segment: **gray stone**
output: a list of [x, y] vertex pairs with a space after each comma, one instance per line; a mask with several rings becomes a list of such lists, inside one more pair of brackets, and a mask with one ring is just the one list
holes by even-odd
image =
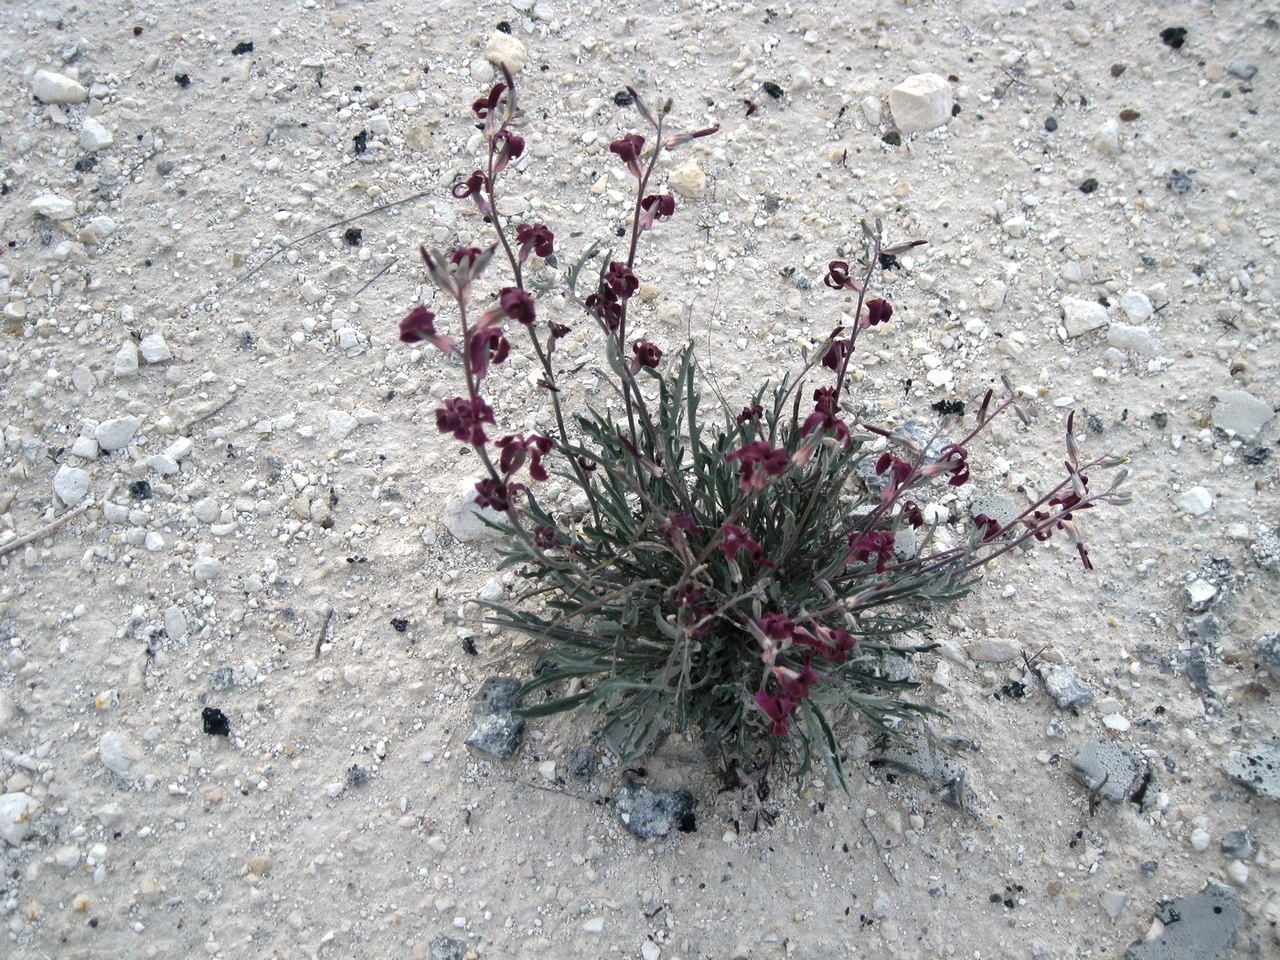
[[1221, 622], [1212, 611], [1194, 616], [1184, 618], [1184, 628], [1188, 636], [1204, 643], [1212, 643], [1221, 635]]
[[343, 410], [333, 410], [328, 413], [328, 426], [329, 436], [333, 439], [344, 439], [352, 433], [359, 423], [352, 414]]
[[136, 346], [131, 342], [126, 342], [115, 355], [113, 369], [114, 375], [119, 378], [126, 378], [136, 376], [139, 368], [138, 352]]
[[87, 495], [89, 490], [89, 474], [83, 469], [63, 465], [58, 469], [53, 481], [53, 491], [66, 506], [73, 507], [80, 503]]
[[491, 676], [486, 679], [473, 699], [472, 707], [474, 715], [481, 716], [509, 713], [518, 708], [519, 702], [517, 695], [521, 685], [516, 678], [504, 676]]
[[1107, 336], [1107, 344], [1122, 350], [1130, 351], [1144, 357], [1155, 357], [1158, 352], [1158, 343], [1152, 335], [1145, 327], [1114, 323], [1108, 327]]
[[210, 676], [210, 686], [213, 691], [218, 692], [222, 692], [233, 688], [236, 684], [234, 669], [229, 666], [221, 666], [213, 670]]
[[1232, 389], [1218, 392], [1214, 396], [1215, 402], [1212, 412], [1212, 422], [1214, 427], [1230, 432], [1246, 440], [1252, 440], [1274, 417], [1274, 411], [1271, 404], [1243, 390]]
[[1205, 561], [1194, 571], [1183, 576], [1183, 598], [1188, 612], [1195, 614], [1202, 613], [1228, 596], [1235, 582], [1235, 573], [1231, 561], [1224, 557], [1211, 557]]
[[588, 745], [581, 745], [572, 748], [569, 752], [567, 763], [567, 768], [570, 778], [585, 782], [591, 779], [596, 759], [594, 748]]
[[113, 135], [101, 122], [94, 118], [87, 116], [82, 125], [80, 138], [81, 148], [90, 153], [94, 153], [111, 145], [114, 141]]
[[1173, 503], [1180, 510], [1194, 517], [1203, 516], [1212, 510], [1213, 504], [1213, 498], [1209, 490], [1202, 486], [1197, 486], [1191, 488], [1174, 498]]
[[1264, 634], [1255, 644], [1254, 656], [1260, 665], [1266, 668], [1273, 678], [1280, 681], [1280, 633]]
[[172, 354], [162, 334], [157, 333], [144, 336], [139, 346], [143, 358], [148, 363], [159, 363], [172, 359]]
[[1088, 704], [1094, 699], [1094, 691], [1088, 684], [1080, 680], [1074, 667], [1067, 665], [1056, 665], [1046, 664], [1039, 668], [1046, 690], [1062, 710], [1078, 708]]
[[953, 103], [952, 89], [946, 78], [940, 75], [929, 73], [909, 77], [890, 90], [888, 99], [895, 126], [902, 133], [907, 134], [924, 131], [943, 126], [951, 119]]
[[29, 203], [29, 209], [52, 220], [59, 221], [70, 219], [75, 216], [76, 206], [74, 201], [59, 196], [55, 194], [43, 194]]
[[465, 742], [469, 748], [499, 759], [508, 759], [515, 754], [520, 745], [525, 726], [525, 718], [510, 712], [483, 715], [477, 718], [475, 729]]
[[1232, 61], [1228, 66], [1227, 70], [1232, 76], [1245, 81], [1251, 80], [1256, 74], [1258, 69], [1256, 65], [1250, 61]]
[[429, 946], [429, 960], [464, 960], [465, 952], [465, 945], [458, 941], [443, 934], [438, 934], [431, 942]]
[[1123, 891], [1109, 890], [1100, 894], [1100, 904], [1112, 921], [1117, 921], [1123, 910], [1127, 897]]
[[1255, 846], [1247, 827], [1237, 830], [1231, 831], [1224, 835], [1221, 841], [1221, 849], [1224, 855], [1232, 859], [1245, 860], [1252, 856], [1255, 850]]
[[475, 480], [462, 481], [456, 492], [445, 500], [442, 510], [441, 521], [455, 538], [463, 543], [497, 539], [501, 536], [500, 531], [486, 523], [506, 523], [506, 516], [490, 508], [479, 508], [475, 502], [476, 493]]
[[900, 735], [892, 736], [880, 751], [874, 765], [886, 765], [918, 776], [937, 787], [942, 788], [940, 796], [944, 802], [958, 809], [965, 809], [970, 795], [965, 787], [965, 769], [956, 759], [940, 747], [934, 738], [920, 731], [912, 729]]
[[983, 638], [967, 645], [966, 651], [971, 659], [981, 662], [1002, 663], [1018, 659], [1021, 649], [1018, 644], [1011, 641], [998, 638]]
[[1071, 297], [1064, 297], [1059, 301], [1063, 316], [1063, 323], [1069, 338], [1075, 338], [1107, 325], [1109, 318], [1108, 310], [1098, 302]]
[[691, 829], [695, 801], [691, 793], [683, 789], [662, 793], [655, 793], [632, 778], [626, 777], [614, 798], [615, 809], [622, 824], [632, 835], [641, 840], [667, 835], [674, 828], [688, 833]]
[[17, 846], [31, 833], [32, 821], [40, 809], [40, 803], [28, 794], [20, 792], [11, 792], [0, 796], [0, 839], [10, 846]]
[[127, 447], [140, 428], [142, 422], [135, 416], [125, 416], [104, 421], [97, 426], [94, 436], [103, 452], [113, 452]]
[[1261, 531], [1250, 545], [1250, 551], [1258, 565], [1265, 569], [1275, 569], [1280, 566], [1280, 527], [1275, 527]]
[[111, 771], [126, 778], [136, 772], [144, 756], [142, 749], [124, 735], [116, 731], [106, 732], [100, 739], [98, 749], [100, 760]]
[[1233, 780], [1261, 796], [1280, 802], [1280, 738], [1272, 738], [1262, 744], [1234, 754], [1223, 764], [1223, 771]]
[[1155, 915], [1165, 927], [1154, 939], [1133, 943], [1125, 952], [1125, 960], [1220, 960], [1231, 955], [1242, 920], [1242, 913], [1236, 893], [1230, 887], [1210, 881], [1199, 894], [1177, 898], [1161, 906]]
[[89, 96], [87, 89], [77, 81], [56, 72], [45, 70], [38, 70], [33, 77], [33, 92], [36, 98], [46, 104], [71, 104], [85, 102]]
[[1077, 753], [1072, 762], [1073, 770], [1077, 777], [1088, 789], [1117, 804], [1130, 800], [1139, 790], [1149, 769], [1148, 764], [1117, 741], [1100, 739], [1085, 744]]

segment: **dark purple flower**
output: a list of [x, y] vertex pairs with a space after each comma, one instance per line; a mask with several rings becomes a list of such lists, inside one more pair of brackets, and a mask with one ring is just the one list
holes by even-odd
[[821, 680], [821, 675], [811, 667], [807, 660], [799, 671], [782, 665], [774, 667], [774, 675], [782, 690], [785, 695], [798, 703], [808, 697], [810, 689]]
[[762, 548], [744, 527], [733, 524], [725, 524], [723, 528], [723, 534], [719, 547], [729, 561], [734, 561], [739, 552], [745, 552], [748, 558], [758, 565], [772, 567], [772, 563], [766, 559]]
[[461, 397], [456, 397], [445, 402], [445, 406], [436, 410], [437, 429], [443, 433], [450, 433], [457, 439], [478, 447], [488, 441], [482, 428], [483, 424], [496, 424], [493, 412], [483, 398], [477, 397], [473, 400]]
[[740, 481], [743, 491], [762, 490], [768, 486], [769, 478], [779, 476], [790, 466], [790, 458], [785, 450], [772, 448], [766, 441], [753, 441], [734, 451], [725, 458], [728, 462], [740, 462], [741, 476]]
[[890, 472], [885, 493], [889, 498], [900, 488], [913, 471], [912, 465], [886, 450], [878, 459], [875, 468], [875, 474], [880, 475]]
[[841, 370], [844, 365], [851, 350], [852, 344], [850, 339], [836, 339], [843, 328], [839, 327], [832, 332], [830, 344], [822, 360], [822, 366], [837, 372]]
[[529, 475], [534, 481], [545, 482], [548, 478], [548, 474], [541, 461], [556, 445], [550, 437], [538, 434], [514, 435], [503, 436], [495, 444], [501, 449], [500, 468], [505, 477], [509, 477], [521, 468], [527, 458], [529, 462]]
[[763, 408], [758, 402], [745, 407], [735, 418], [735, 423], [742, 424], [752, 420], [758, 420], [763, 414]]
[[611, 331], [617, 330], [621, 323], [623, 312], [623, 304], [617, 297], [611, 288], [603, 285], [598, 292], [587, 297], [584, 305]]
[[490, 93], [485, 97], [478, 98], [473, 104], [472, 110], [479, 119], [486, 119], [499, 103], [502, 94], [506, 88], [505, 83], [499, 83], [492, 87]]
[[500, 327], [488, 327], [486, 328], [473, 330], [468, 337], [467, 346], [468, 357], [472, 374], [478, 379], [482, 378], [487, 374], [489, 363], [500, 364], [508, 357], [510, 346]]
[[503, 171], [511, 160], [517, 159], [523, 153], [525, 145], [524, 139], [508, 129], [503, 128], [496, 134], [493, 141], [495, 150], [494, 165], [494, 174], [499, 173]]
[[845, 289], [856, 291], [860, 289], [859, 283], [849, 273], [849, 264], [844, 261], [835, 260], [828, 263], [828, 271], [824, 279], [824, 284], [830, 288], [838, 290]]
[[638, 290], [639, 281], [632, 270], [623, 263], [615, 261], [610, 263], [609, 267], [604, 276], [604, 283], [619, 301], [628, 299]]
[[630, 172], [639, 179], [642, 175], [642, 169], [640, 163], [640, 154], [645, 142], [645, 138], [637, 134], [628, 134], [610, 144], [610, 151], [619, 157], [627, 166]]
[[902, 516], [905, 523], [913, 528], [918, 528], [923, 525], [924, 521], [922, 510], [915, 501], [907, 501], [902, 508]]
[[796, 708], [796, 704], [791, 700], [785, 697], [777, 698], [767, 695], [763, 690], [755, 695], [756, 704], [766, 715], [771, 721], [770, 736], [780, 737], [784, 736], [790, 731], [790, 718]]
[[887, 301], [878, 298], [866, 302], [868, 313], [865, 322], [867, 326], [874, 326], [880, 323], [888, 323], [893, 313], [893, 308]]
[[555, 547], [559, 541], [559, 533], [555, 527], [546, 525], [538, 526], [534, 529], [534, 541], [538, 549], [546, 550]]
[[508, 510], [511, 498], [523, 490], [523, 486], [519, 484], [509, 484], [490, 478], [486, 478], [477, 482], [475, 486], [477, 493], [475, 503], [482, 509], [488, 508], [501, 512]]
[[456, 344], [453, 338], [438, 333], [434, 327], [435, 313], [420, 305], [412, 310], [400, 323], [400, 338], [402, 342], [409, 344], [428, 341], [445, 353], [450, 353]]
[[795, 630], [795, 626], [792, 620], [785, 615], [776, 613], [768, 613], [755, 620], [755, 624], [765, 636], [771, 640], [780, 642], [790, 640]]
[[449, 259], [452, 264], [462, 269], [468, 270], [472, 268], [482, 255], [483, 251], [477, 247], [465, 247], [459, 246], [450, 252]]
[[499, 305], [507, 317], [522, 324], [529, 325], [534, 324], [536, 317], [535, 301], [527, 291], [512, 287], [504, 287], [499, 294]]
[[843, 447], [847, 449], [851, 442], [851, 435], [846, 424], [836, 416], [818, 408], [808, 416], [802, 425], [801, 434], [806, 437], [817, 431], [821, 431], [827, 434]]
[[650, 229], [655, 221], [668, 219], [674, 214], [676, 207], [674, 197], [668, 194], [646, 196], [641, 202], [642, 213], [639, 222], [640, 230]]
[[816, 624], [811, 633], [808, 629], [801, 628], [794, 631], [793, 638], [797, 643], [808, 647], [816, 654], [834, 663], [844, 663], [856, 646], [857, 640], [852, 634], [841, 628], [830, 628]]
[[973, 516], [974, 525], [982, 530], [982, 534], [981, 538], [983, 542], [989, 541], [997, 536], [1000, 532], [1002, 528], [1002, 524], [997, 520], [983, 513], [980, 513]]
[[851, 534], [848, 539], [850, 547], [849, 561], [853, 563], [863, 563], [876, 558], [876, 573], [883, 572], [887, 563], [892, 557], [895, 537], [893, 531], [875, 531], [859, 534]]
[[646, 340], [637, 340], [633, 344], [634, 357], [630, 365], [630, 372], [634, 375], [640, 368], [656, 368], [661, 360], [663, 353], [659, 347]]
[[659, 528], [659, 533], [675, 544], [684, 542], [687, 535], [693, 535], [696, 531], [696, 526], [693, 520], [687, 514], [676, 512], [670, 512], [663, 523]]
[[943, 471], [951, 474], [947, 481], [948, 485], [956, 487], [961, 486], [969, 480], [970, 474], [966, 448], [955, 444], [950, 444], [943, 448], [940, 459], [938, 463], [944, 465]]
[[706, 634], [710, 628], [710, 622], [702, 622], [714, 612], [714, 608], [705, 601], [706, 591], [690, 583], [684, 583], [671, 592], [670, 601], [676, 612], [679, 624], [689, 630], [692, 638], [700, 638]]
[[479, 170], [475, 170], [467, 179], [454, 184], [451, 191], [453, 196], [458, 199], [472, 198], [481, 215], [487, 217], [492, 213], [492, 208], [485, 194], [488, 188], [488, 178]]
[[521, 264], [525, 262], [531, 250], [545, 260], [553, 255], [554, 234], [545, 224], [521, 223], [516, 230], [516, 240], [519, 247], [519, 260]]

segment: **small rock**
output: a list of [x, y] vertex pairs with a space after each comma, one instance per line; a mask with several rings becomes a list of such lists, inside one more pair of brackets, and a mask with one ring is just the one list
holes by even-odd
[[1217, 588], [1206, 580], [1199, 578], [1195, 578], [1182, 586], [1183, 598], [1187, 610], [1192, 613], [1202, 613], [1213, 603], [1218, 593]]
[[1233, 753], [1223, 765], [1223, 770], [1230, 778], [1258, 795], [1280, 802], [1280, 738], [1272, 738], [1262, 744], [1243, 751]]
[[125, 416], [104, 421], [97, 426], [94, 436], [101, 450], [107, 452], [113, 452], [127, 447], [141, 427], [141, 421], [135, 416]]
[[1103, 717], [1103, 725], [1108, 729], [1117, 732], [1124, 732], [1130, 729], [1130, 722], [1121, 714], [1117, 713], [1113, 713]]
[[958, 809], [966, 809], [969, 797], [964, 785], [966, 772], [963, 766], [950, 754], [940, 749], [934, 737], [928, 736], [913, 728], [901, 736], [892, 738], [879, 754], [877, 762], [919, 776], [931, 784], [945, 789], [939, 794], [943, 802]]
[[491, 84], [495, 75], [495, 71], [493, 66], [488, 60], [480, 58], [474, 58], [469, 65], [469, 71], [473, 81], [479, 84]]
[[1075, 338], [1106, 325], [1109, 320], [1107, 308], [1096, 302], [1072, 297], [1064, 297], [1059, 301], [1068, 338]]
[[1226, 870], [1227, 875], [1230, 880], [1239, 887], [1243, 887], [1247, 884], [1249, 875], [1249, 868], [1245, 863], [1239, 860], [1233, 860], [1227, 865]]
[[78, 437], [73, 443], [70, 450], [72, 455], [84, 460], [95, 460], [100, 454], [100, 449], [97, 441], [92, 437]]
[[445, 500], [442, 510], [442, 522], [452, 535], [462, 543], [496, 539], [501, 536], [500, 532], [487, 524], [481, 518], [496, 523], [505, 523], [506, 516], [490, 508], [479, 508], [475, 502], [476, 493], [475, 480], [461, 482], [457, 491]]
[[53, 481], [53, 490], [63, 504], [69, 507], [73, 507], [80, 503], [87, 495], [89, 490], [89, 474], [83, 469], [63, 465], [58, 469]]
[[144, 756], [143, 750], [124, 735], [116, 731], [109, 731], [100, 738], [98, 749], [100, 760], [108, 769], [122, 777], [127, 777], [136, 772]]
[[1133, 352], [1141, 356], [1150, 358], [1156, 356], [1158, 352], [1158, 344], [1154, 337], [1145, 327], [1111, 323], [1108, 328], [1107, 335], [1107, 344], [1118, 349]]
[[17, 846], [30, 834], [33, 820], [40, 809], [40, 803], [26, 793], [12, 792], [0, 796], [0, 839], [12, 846]]
[[594, 917], [584, 922], [582, 928], [585, 932], [593, 934], [598, 934], [603, 931], [605, 922], [603, 918], [599, 917]]
[[1127, 899], [1126, 894], [1121, 891], [1107, 890], [1100, 895], [1100, 901], [1103, 908], [1112, 921], [1117, 921], [1122, 912]]
[[332, 439], [343, 439], [350, 435], [358, 425], [357, 419], [349, 412], [342, 410], [331, 410], [328, 415], [328, 424], [329, 434]]
[[88, 117], [83, 121], [80, 137], [80, 145], [86, 152], [93, 153], [110, 146], [114, 141], [112, 133], [100, 122], [96, 118]]
[[46, 70], [38, 70], [33, 77], [33, 92], [36, 98], [44, 103], [64, 105], [85, 102], [89, 96], [88, 90], [78, 82], [64, 75]]
[[466, 949], [464, 944], [443, 934], [438, 934], [431, 942], [429, 946], [429, 960], [464, 960]]
[[1119, 305], [1121, 309], [1131, 319], [1139, 322], [1144, 321], [1151, 317], [1154, 311], [1153, 305], [1147, 296], [1139, 292], [1130, 290], [1119, 297]]
[[1169, 187], [1175, 194], [1184, 195], [1192, 190], [1193, 184], [1193, 180], [1190, 173], [1182, 171], [1177, 169], [1173, 169], [1170, 174], [1168, 180]]
[[544, 760], [538, 766], [538, 771], [540, 776], [544, 779], [552, 783], [556, 782], [557, 768], [555, 760]]
[[1113, 118], [1104, 122], [1095, 130], [1092, 140], [1094, 147], [1102, 154], [1106, 156], [1114, 156], [1120, 153], [1121, 147], [1119, 121]]
[[218, 575], [220, 568], [220, 564], [215, 558], [209, 557], [201, 557], [195, 561], [192, 567], [192, 575], [195, 580], [203, 583], [211, 581]]
[[1207, 850], [1211, 841], [1211, 836], [1209, 832], [1202, 827], [1197, 827], [1192, 832], [1189, 839], [1190, 846], [1197, 852], [1203, 852]]
[[567, 762], [567, 769], [570, 777], [576, 780], [585, 782], [590, 781], [595, 763], [595, 751], [590, 745], [579, 745], [570, 750]]
[[160, 363], [172, 359], [172, 354], [162, 334], [156, 333], [144, 337], [139, 346], [143, 359], [150, 364]]
[[1232, 433], [1246, 440], [1252, 440], [1275, 416], [1271, 404], [1254, 396], [1243, 390], [1232, 389], [1220, 391], [1215, 394], [1216, 402], [1212, 411], [1212, 422], [1215, 427]]
[[524, 718], [513, 713], [506, 712], [485, 715], [478, 717], [475, 729], [465, 742], [472, 749], [499, 759], [508, 759], [515, 754], [520, 745], [525, 726]]
[[1047, 691], [1056, 701], [1060, 709], [1065, 710], [1084, 706], [1094, 699], [1094, 691], [1090, 686], [1079, 679], [1074, 667], [1065, 665], [1046, 665], [1039, 668]]
[[1269, 672], [1274, 679], [1280, 681], [1280, 632], [1262, 635], [1255, 644], [1254, 653], [1255, 660]]
[[1213, 508], [1213, 497], [1207, 489], [1201, 486], [1191, 488], [1174, 498], [1173, 503], [1180, 510], [1194, 517], [1204, 516]]
[[215, 707], [205, 707], [202, 711], [202, 729], [206, 735], [228, 737], [230, 733], [230, 724], [229, 719], [223, 711]]
[[1147, 764], [1118, 742], [1108, 739], [1100, 739], [1085, 744], [1077, 753], [1072, 762], [1073, 770], [1079, 780], [1090, 790], [1117, 804], [1122, 803], [1134, 796], [1141, 784]]
[[517, 678], [506, 676], [489, 676], [483, 683], [473, 699], [472, 708], [474, 715], [481, 716], [509, 713], [520, 707], [517, 695], [521, 685]]
[[946, 78], [937, 74], [920, 74], [908, 78], [890, 90], [888, 100], [894, 123], [900, 133], [907, 134], [929, 130], [945, 125], [952, 118], [953, 106], [953, 95], [951, 87]]
[[126, 378], [135, 376], [139, 368], [138, 352], [136, 346], [131, 342], [127, 342], [120, 349], [114, 359], [113, 374], [119, 378]]
[[1014, 642], [998, 638], [983, 638], [967, 645], [966, 650], [970, 658], [976, 661], [999, 663], [1007, 662], [1017, 659], [1020, 654], [1020, 646]]
[[659, 960], [661, 953], [661, 949], [652, 940], [647, 940], [642, 944], [641, 951], [642, 960]]
[[1243, 828], [1238, 830], [1231, 831], [1224, 835], [1221, 841], [1221, 849], [1223, 854], [1231, 859], [1244, 860], [1250, 858], [1256, 850], [1251, 836], [1247, 829]]
[[1258, 536], [1250, 543], [1250, 551], [1256, 563], [1264, 569], [1274, 569], [1280, 566], [1280, 527], [1273, 527], [1259, 532]]
[[1155, 938], [1133, 943], [1124, 954], [1125, 960], [1223, 960], [1231, 954], [1243, 918], [1236, 893], [1231, 888], [1210, 880], [1201, 893], [1186, 897], [1179, 897], [1160, 907], [1155, 916], [1164, 927]]
[[514, 74], [519, 72], [525, 64], [527, 55], [525, 46], [520, 40], [508, 34], [496, 30], [487, 38], [484, 55], [487, 60], [495, 65], [505, 63], [508, 68]]
[[674, 193], [686, 198], [696, 200], [704, 197], [707, 189], [707, 176], [694, 161], [690, 161], [671, 172], [668, 178], [668, 185]]
[[29, 209], [52, 220], [61, 221], [73, 218], [76, 212], [76, 206], [74, 201], [52, 194], [43, 194], [29, 203]]
[[1253, 63], [1246, 61], [1233, 61], [1227, 67], [1227, 72], [1237, 78], [1245, 81], [1249, 81], [1256, 75], [1258, 68]]
[[663, 793], [655, 793], [629, 776], [624, 779], [614, 799], [615, 809], [622, 824], [632, 835], [641, 840], [667, 835], [673, 828], [690, 833], [694, 828], [694, 797], [684, 789]]

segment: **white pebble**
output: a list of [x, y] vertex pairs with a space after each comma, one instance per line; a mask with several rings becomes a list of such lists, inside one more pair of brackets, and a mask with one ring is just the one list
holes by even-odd
[[490, 34], [486, 43], [484, 55], [487, 60], [493, 64], [505, 63], [512, 73], [518, 73], [525, 64], [527, 55], [524, 44], [517, 38], [496, 30]]
[[1192, 833], [1190, 837], [1190, 844], [1195, 851], [1200, 852], [1204, 852], [1209, 847], [1211, 839], [1210, 833], [1205, 829], [1201, 827], [1197, 827]]
[[31, 833], [32, 822], [40, 808], [40, 803], [26, 793], [12, 792], [0, 796], [0, 838], [10, 845], [17, 846]]
[[192, 574], [195, 580], [199, 582], [206, 582], [210, 581], [216, 577], [220, 568], [220, 564], [216, 559], [208, 557], [204, 557], [197, 560], [193, 565], [192, 570]]
[[1201, 486], [1196, 486], [1184, 492], [1174, 499], [1174, 505], [1179, 509], [1192, 516], [1197, 517], [1207, 514], [1213, 507], [1213, 498], [1209, 491]]
[[595, 917], [588, 920], [583, 924], [582, 929], [586, 932], [594, 934], [598, 934], [602, 932], [604, 927], [604, 919], [600, 917]]
[[85, 470], [64, 465], [59, 468], [53, 480], [53, 491], [66, 506], [72, 507], [80, 503], [88, 493], [89, 487], [89, 475]]
[[52, 194], [43, 194], [29, 203], [29, 209], [52, 220], [62, 221], [74, 217], [76, 210], [74, 201]]
[[135, 376], [139, 368], [138, 354], [136, 346], [131, 342], [126, 342], [117, 353], [114, 360], [113, 372], [116, 377], [123, 378]]
[[642, 960], [659, 960], [661, 953], [660, 948], [652, 941], [646, 939], [641, 948]]
[[141, 340], [140, 348], [143, 358], [149, 363], [158, 363], [172, 359], [172, 354], [161, 334], [157, 333], [148, 335]]
[[97, 426], [94, 435], [100, 448], [106, 452], [113, 452], [127, 447], [141, 427], [141, 421], [135, 416], [125, 416], [104, 421]]
[[71, 104], [85, 102], [89, 96], [87, 89], [75, 80], [56, 72], [45, 70], [38, 70], [33, 77], [33, 92], [37, 99], [46, 104]]
[[1247, 864], [1239, 860], [1234, 860], [1226, 867], [1226, 872], [1231, 881], [1242, 888], [1248, 882], [1249, 870]]
[[101, 122], [94, 118], [88, 116], [83, 123], [80, 138], [81, 147], [87, 152], [92, 153], [110, 146], [114, 141], [113, 135]]
[[907, 134], [929, 130], [945, 125], [952, 117], [953, 97], [952, 89], [946, 78], [937, 74], [920, 74], [906, 79], [891, 89], [888, 97], [890, 109], [895, 125], [901, 133]]
[[109, 731], [100, 738], [98, 749], [100, 760], [109, 770], [121, 776], [127, 777], [136, 771], [144, 756], [140, 747], [118, 731]]

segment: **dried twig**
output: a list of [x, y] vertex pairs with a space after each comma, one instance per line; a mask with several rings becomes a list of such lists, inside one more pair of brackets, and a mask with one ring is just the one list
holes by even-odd
[[314, 651], [314, 659], [318, 659], [320, 655], [321, 649], [329, 630], [330, 625], [335, 614], [335, 608], [328, 605], [322, 625], [316, 640]]
[[869, 836], [886, 869], [894, 883], [899, 886], [901, 885], [899, 880], [894, 872], [885, 852], [868, 823], [865, 814], [861, 821]]
[[[6, 555], [32, 542], [43, 538], [53, 533], [72, 520], [82, 515], [94, 506], [98, 505], [96, 501], [91, 500], [61, 515], [40, 529], [0, 546], [0, 556]], [[114, 492], [115, 487], [111, 487], [103, 499], [103, 503], [110, 498]]]

